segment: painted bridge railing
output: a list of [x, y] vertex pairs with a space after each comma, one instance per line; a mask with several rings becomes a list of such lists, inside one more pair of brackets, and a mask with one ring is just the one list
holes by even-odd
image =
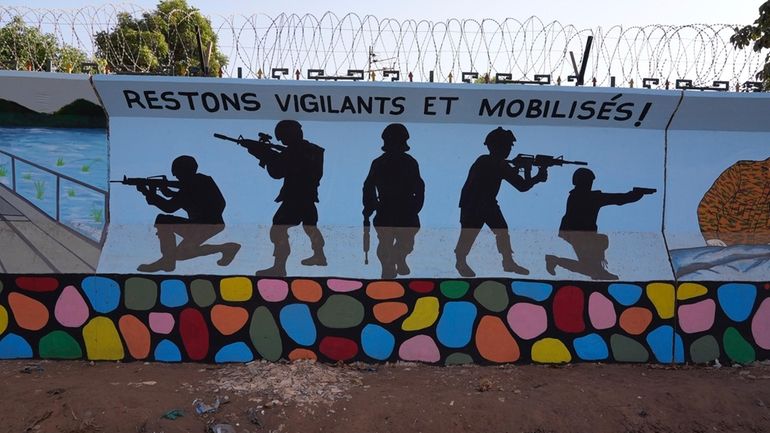
[[[5, 151], [0, 150], [0, 154], [7, 156], [10, 160], [11, 172], [10, 180], [11, 180], [10, 190], [15, 194], [45, 214], [75, 233], [91, 242], [102, 242], [107, 224], [109, 197], [108, 191], [89, 184], [64, 174], [55, 171], [38, 164]], [[98, 233], [86, 231], [75, 225], [68, 224], [62, 217], [61, 206], [61, 187], [62, 179], [87, 189], [101, 196], [102, 208], [101, 212], [103, 223]], [[29, 199], [21, 192], [17, 186], [17, 161], [25, 164], [45, 173], [55, 177], [54, 211], [54, 215], [50, 215], [48, 211], [41, 205]], [[35, 184], [36, 190], [41, 190], [41, 184]], [[42, 193], [38, 193], [38, 198], [42, 198]], [[0, 185], [8, 186], [0, 182]]]

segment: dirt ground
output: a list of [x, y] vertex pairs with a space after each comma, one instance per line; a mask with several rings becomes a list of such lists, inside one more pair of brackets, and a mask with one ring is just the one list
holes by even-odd
[[[561, 366], [435, 367], [413, 364], [332, 366], [303, 361], [290, 364], [258, 362], [228, 365], [136, 363], [92, 363], [81, 361], [0, 361], [0, 432], [131, 433], [215, 432], [220, 433], [323, 432], [540, 432], [770, 432], [770, 367], [767, 363], [744, 367], [671, 367], [656, 365], [617, 365], [583, 364]], [[200, 410], [217, 410], [211, 413], [196, 414], [194, 400]]]

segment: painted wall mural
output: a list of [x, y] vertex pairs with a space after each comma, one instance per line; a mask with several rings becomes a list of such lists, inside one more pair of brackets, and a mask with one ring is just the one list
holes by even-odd
[[308, 358], [324, 361], [419, 361], [433, 364], [531, 362], [750, 362], [767, 358], [770, 349], [769, 258], [770, 215], [769, 102], [768, 95], [541, 86], [310, 82], [1, 72], [0, 81], [0, 359], [19, 358], [228, 362]]

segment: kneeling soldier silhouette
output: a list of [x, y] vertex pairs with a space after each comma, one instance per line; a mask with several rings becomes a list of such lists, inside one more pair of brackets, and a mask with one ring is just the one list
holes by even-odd
[[[172, 213], [181, 209], [187, 213], [188, 218], [167, 214], [159, 214], [154, 221], [160, 243], [161, 258], [152, 263], [140, 265], [137, 270], [141, 272], [174, 271], [177, 261], [219, 253], [223, 254], [216, 264], [226, 266], [231, 263], [240, 248], [240, 244], [235, 243], [213, 244], [203, 244], [209, 239], [224, 230], [225, 226], [222, 216], [226, 203], [217, 185], [211, 177], [197, 172], [198, 164], [192, 156], [183, 155], [175, 159], [172, 164], [172, 173], [179, 181], [149, 182], [145, 179], [138, 179], [145, 182], [139, 182], [135, 179], [124, 179], [123, 183], [135, 184], [137, 190], [145, 196], [147, 203], [154, 206], [167, 213]], [[182, 239], [177, 245], [176, 238], [178, 234]]]
[[498, 250], [502, 257], [503, 271], [527, 275], [529, 271], [514, 261], [507, 223], [498, 205], [497, 198], [502, 181], [506, 181], [519, 191], [526, 192], [536, 184], [547, 180], [547, 167], [540, 166], [536, 175], [532, 178], [527, 171], [523, 178], [519, 173], [519, 169], [513, 166], [507, 159], [516, 140], [514, 134], [509, 130], [498, 127], [487, 135], [484, 143], [488, 148], [489, 154], [480, 156], [470, 168], [467, 179], [462, 189], [459, 206], [460, 212], [461, 233], [455, 249], [456, 259], [456, 268], [462, 277], [474, 277], [475, 273], [470, 267], [466, 260], [474, 241], [485, 223], [494, 233]]

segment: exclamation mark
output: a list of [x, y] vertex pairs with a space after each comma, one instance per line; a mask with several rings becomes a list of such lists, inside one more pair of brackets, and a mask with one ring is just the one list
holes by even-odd
[[648, 102], [645, 106], [640, 115], [638, 119], [634, 124], [635, 127], [639, 127], [646, 116], [648, 112], [652, 105], [652, 103]]

